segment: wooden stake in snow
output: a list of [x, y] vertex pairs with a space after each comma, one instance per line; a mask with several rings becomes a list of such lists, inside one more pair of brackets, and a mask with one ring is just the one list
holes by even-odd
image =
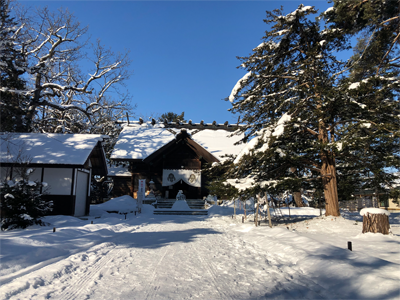
[[256, 196], [257, 200], [257, 209], [256, 207], [255, 221], [254, 219], [256, 227], [257, 227], [258, 223], [258, 217], [259, 209], [260, 195], [258, 195]]
[[390, 226], [388, 217], [391, 213], [383, 209], [375, 208], [365, 208], [360, 211], [360, 215], [364, 216], [363, 217], [363, 228], [362, 233], [373, 232], [371, 233], [376, 233], [389, 234]]
[[272, 228], [272, 224], [270, 212], [269, 207], [269, 203], [267, 195], [267, 193], [265, 193], [266, 204], [267, 206], [267, 211], [269, 223], [270, 228]]
[[246, 220], [246, 204], [247, 200], [244, 200], [244, 206], [243, 204], [244, 210], [244, 217]]

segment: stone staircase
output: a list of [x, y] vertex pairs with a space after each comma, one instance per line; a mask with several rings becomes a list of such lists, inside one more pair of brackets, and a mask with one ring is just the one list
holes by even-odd
[[[174, 199], [158, 199], [157, 201], [156, 208], [159, 209], [171, 209], [176, 200]], [[187, 199], [186, 201], [188, 205], [191, 209], [205, 209], [204, 202], [204, 200], [194, 199]]]
[[206, 215], [209, 213], [208, 212], [205, 208], [204, 204], [204, 200], [194, 199], [186, 199], [186, 201], [189, 207], [193, 211], [172, 211], [171, 209], [176, 200], [174, 199], [158, 199], [156, 204], [155, 206], [156, 210], [154, 212], [155, 215]]
[[206, 210], [201, 210], [203, 211], [198, 210], [186, 211], [181, 211], [163, 210], [154, 210], [154, 215], [208, 215], [208, 211]]

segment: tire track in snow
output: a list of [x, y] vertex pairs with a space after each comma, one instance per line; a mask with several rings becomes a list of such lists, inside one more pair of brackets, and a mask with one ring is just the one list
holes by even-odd
[[[198, 250], [194, 247], [192, 243], [191, 242], [190, 246], [194, 254], [196, 252], [196, 256], [201, 263], [201, 266], [205, 268], [207, 272], [210, 276], [212, 280], [213, 284], [215, 288], [218, 292], [221, 297], [218, 299], [235, 299], [232, 294], [232, 291], [228, 284], [224, 281], [219, 280], [216, 272], [214, 267], [211, 262], [208, 262]], [[224, 287], [221, 289], [218, 287], [220, 286]]]
[[105, 254], [94, 264], [87, 268], [85, 272], [78, 278], [74, 280], [68, 281], [68, 288], [64, 289], [62, 293], [55, 298], [59, 299], [68, 300], [83, 299], [87, 294], [85, 291], [87, 284], [95, 280], [95, 279], [103, 268], [116, 256], [118, 256], [120, 249], [113, 248]]
[[154, 299], [155, 294], [156, 292], [160, 287], [160, 286], [155, 284], [159, 268], [164, 259], [168, 253], [171, 247], [171, 245], [168, 245], [164, 248], [166, 248], [163, 254], [154, 268], [152, 272], [150, 277], [150, 281], [146, 288], [145, 293], [145, 299]]

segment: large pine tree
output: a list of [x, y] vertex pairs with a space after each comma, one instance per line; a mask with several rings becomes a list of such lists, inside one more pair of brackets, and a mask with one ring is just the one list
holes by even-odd
[[[254, 49], [250, 57], [243, 57], [241, 66], [248, 72], [235, 86], [229, 99], [233, 104], [232, 111], [240, 114], [240, 122], [246, 124], [242, 129], [245, 133], [245, 141], [252, 139], [247, 153], [235, 161], [235, 167], [231, 169], [229, 176], [247, 182], [251, 182], [253, 188], [275, 190], [279, 187], [290, 188], [293, 192], [302, 187], [322, 187], [326, 203], [326, 215], [339, 216], [338, 192], [338, 179], [354, 190], [358, 173], [365, 168], [363, 164], [370, 163], [370, 168], [386, 174], [385, 168], [398, 165], [399, 153], [394, 150], [398, 146], [399, 132], [395, 130], [399, 123], [398, 98], [392, 87], [398, 88], [399, 83], [391, 70], [382, 68], [378, 77], [359, 82], [356, 76], [349, 76], [357, 66], [363, 63], [363, 59], [342, 62], [337, 57], [338, 52], [350, 48], [349, 39], [344, 33], [344, 29], [334, 24], [330, 27], [322, 28], [321, 17], [328, 17], [328, 26], [332, 20], [333, 8], [319, 16], [313, 7], [300, 5], [297, 10], [287, 15], [280, 9], [267, 13], [266, 23], [271, 25], [271, 29], [266, 32], [263, 43]], [[359, 85], [366, 88], [359, 90]]]
[[[0, 88], [0, 103], [1, 115], [0, 117], [1, 131], [12, 131], [23, 132], [29, 130], [24, 118], [27, 99], [25, 95], [26, 83], [21, 76], [26, 72], [26, 64], [25, 57], [21, 48], [18, 38], [22, 38], [19, 34], [22, 26], [15, 19], [10, 16], [10, 8], [8, 0], [0, 0]], [[9, 92], [9, 90], [16, 90], [17, 92]]]

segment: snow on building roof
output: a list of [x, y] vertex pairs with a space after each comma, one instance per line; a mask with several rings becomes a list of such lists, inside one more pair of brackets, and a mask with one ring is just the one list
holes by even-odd
[[205, 129], [193, 134], [194, 130], [188, 130], [188, 133], [192, 135], [192, 139], [204, 148], [213, 155], [220, 160], [223, 160], [222, 156], [231, 154], [234, 155], [238, 155], [241, 151], [244, 148], [245, 144], [233, 145], [244, 137], [243, 134], [237, 135], [230, 137], [231, 133], [225, 130], [221, 129], [217, 130]]
[[140, 125], [125, 126], [120, 134], [111, 156], [111, 159], [144, 159], [157, 150], [166, 144], [175, 139], [175, 135], [161, 126], [162, 125], [155, 126], [145, 123]]
[[[121, 133], [112, 153], [111, 159], [144, 159], [162, 147], [175, 139], [175, 133], [179, 133], [180, 129], [174, 128], [170, 129], [165, 127], [161, 123], [154, 126], [148, 123], [144, 123], [141, 125], [131, 125], [125, 126]], [[245, 145], [233, 145], [243, 137], [243, 135], [237, 135], [230, 137], [231, 132], [222, 129], [214, 130], [209, 129], [199, 130], [190, 129], [186, 131], [191, 135], [192, 139], [217, 158], [223, 161], [222, 156], [229, 154], [237, 155]]]
[[116, 176], [129, 177], [132, 175], [129, 171], [127, 166], [120, 166], [110, 165], [112, 166], [108, 166], [108, 176]]
[[77, 165], [84, 165], [97, 143], [103, 140], [109, 136], [96, 134], [59, 134], [37, 133], [2, 133], [0, 136], [0, 163], [28, 162], [34, 164], [54, 164]]

